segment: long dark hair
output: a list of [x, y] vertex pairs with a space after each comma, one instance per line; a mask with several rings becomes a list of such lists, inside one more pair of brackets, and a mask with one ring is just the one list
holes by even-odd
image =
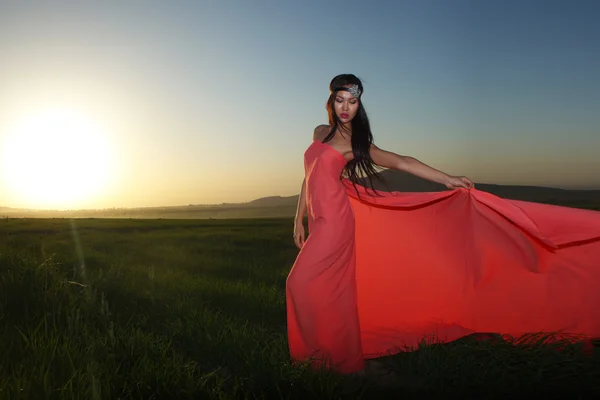
[[335, 111], [334, 104], [338, 90], [349, 90], [344, 86], [353, 85], [357, 85], [360, 91], [358, 110], [351, 122], [352, 131], [351, 140], [353, 159], [346, 164], [345, 170], [357, 193], [361, 197], [355, 185], [359, 184], [366, 186], [361, 180], [360, 174], [367, 178], [372, 191], [376, 193], [372, 180], [373, 176], [382, 183], [385, 183], [380, 175], [378, 170], [370, 155], [370, 148], [373, 142], [373, 138], [368, 117], [361, 98], [363, 91], [363, 85], [359, 78], [352, 74], [342, 74], [333, 78], [330, 84], [330, 89], [331, 93], [326, 106], [328, 113], [331, 130], [328, 135], [324, 138], [323, 142], [327, 142], [331, 140], [339, 128], [339, 119]]

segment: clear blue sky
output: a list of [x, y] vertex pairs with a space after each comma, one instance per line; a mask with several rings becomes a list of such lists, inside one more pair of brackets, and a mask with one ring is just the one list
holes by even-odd
[[452, 174], [466, 175], [478, 182], [600, 188], [600, 22], [600, 2], [590, 1], [249, 1], [151, 1], [43, 2], [4, 0], [0, 3], [0, 134], [8, 135], [13, 120], [48, 106], [75, 107], [101, 125], [112, 142], [120, 176], [102, 194], [79, 205], [85, 207], [204, 203], [250, 200], [260, 196], [297, 194], [302, 178], [302, 156], [316, 125], [326, 122], [325, 104], [330, 78], [340, 73], [353, 73], [364, 80], [364, 100], [379, 147], [412, 156]]

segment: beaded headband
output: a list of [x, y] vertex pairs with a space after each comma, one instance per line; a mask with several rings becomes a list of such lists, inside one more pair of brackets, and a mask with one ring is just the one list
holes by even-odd
[[358, 98], [359, 98], [362, 92], [361, 91], [359, 88], [359, 86], [355, 84], [354, 84], [349, 87], [339, 87], [335, 88], [332, 92], [343, 90], [344, 91], [348, 91], [353, 97]]

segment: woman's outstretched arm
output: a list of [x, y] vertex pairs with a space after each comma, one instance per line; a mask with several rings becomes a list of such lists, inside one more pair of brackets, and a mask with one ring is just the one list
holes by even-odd
[[395, 153], [383, 150], [372, 144], [370, 153], [374, 163], [382, 167], [403, 171], [422, 178], [431, 181], [445, 185], [448, 189], [455, 189], [461, 187], [468, 189], [474, 187], [473, 182], [468, 178], [461, 176], [452, 176], [429, 166], [412, 157], [395, 154]]

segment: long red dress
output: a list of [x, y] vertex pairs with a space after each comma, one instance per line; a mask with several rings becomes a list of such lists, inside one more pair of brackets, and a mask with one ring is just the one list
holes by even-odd
[[306, 193], [310, 234], [299, 254], [287, 279], [286, 294], [290, 354], [294, 361], [312, 360], [314, 366], [327, 366], [345, 374], [361, 370], [365, 359], [378, 357], [412, 349], [423, 341], [449, 342], [473, 333], [490, 332], [516, 336], [539, 332], [557, 332], [600, 338], [600, 212], [505, 199], [475, 189], [425, 193], [379, 192], [379, 197], [359, 186], [360, 199], [349, 181], [339, 179], [346, 162], [342, 154], [327, 144], [315, 140], [305, 153]]

